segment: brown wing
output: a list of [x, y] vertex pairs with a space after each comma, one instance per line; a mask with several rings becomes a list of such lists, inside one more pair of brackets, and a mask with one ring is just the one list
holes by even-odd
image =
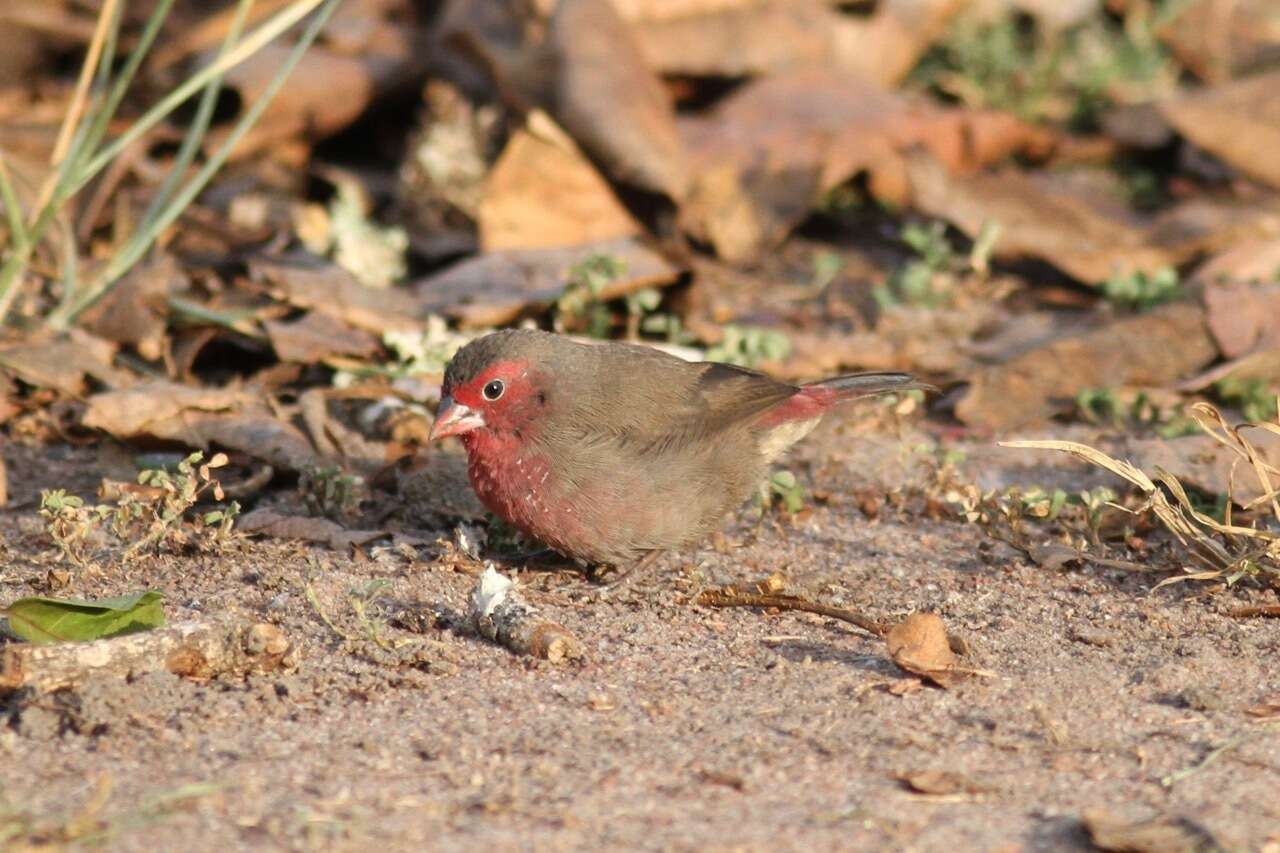
[[598, 348], [599, 360], [567, 390], [574, 400], [575, 416], [568, 420], [579, 433], [572, 439], [582, 445], [640, 457], [677, 451], [693, 443], [703, 442], [736, 425], [742, 425], [798, 392], [799, 388], [745, 368], [715, 362], [687, 362], [650, 348], [615, 345]]

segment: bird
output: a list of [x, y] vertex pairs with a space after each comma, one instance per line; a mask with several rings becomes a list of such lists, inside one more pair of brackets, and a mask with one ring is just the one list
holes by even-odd
[[481, 336], [459, 349], [447, 365], [429, 441], [458, 436], [466, 452], [469, 481], [482, 504], [498, 517], [562, 555], [588, 567], [620, 567], [695, 545], [716, 530], [726, 516], [745, 502], [785, 450], [808, 434], [828, 412], [845, 401], [886, 392], [928, 387], [907, 374], [891, 372], [855, 373], [797, 386], [744, 367], [718, 362], [690, 362], [647, 345], [619, 342], [586, 342], [538, 329], [510, 329]]

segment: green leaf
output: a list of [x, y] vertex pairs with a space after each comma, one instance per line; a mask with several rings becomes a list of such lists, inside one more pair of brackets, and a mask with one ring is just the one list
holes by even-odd
[[61, 599], [37, 596], [20, 599], [8, 607], [8, 618], [10, 630], [23, 640], [39, 644], [66, 641], [85, 641], [123, 635], [162, 627], [165, 621], [162, 606], [163, 595], [153, 590], [128, 596], [92, 601], [73, 599]]

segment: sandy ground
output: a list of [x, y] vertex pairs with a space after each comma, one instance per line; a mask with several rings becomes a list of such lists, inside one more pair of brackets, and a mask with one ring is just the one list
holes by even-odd
[[[0, 698], [0, 758], [7, 769], [0, 792], [0, 828], [23, 826], [31, 842], [69, 828], [117, 850], [341, 849], [1001, 850], [1088, 849], [1081, 814], [1102, 807], [1125, 819], [1167, 815], [1198, 823], [1228, 849], [1280, 850], [1280, 727], [1244, 712], [1280, 691], [1280, 623], [1226, 615], [1242, 602], [1274, 602], [1275, 593], [1243, 588], [1211, 595], [1185, 584], [1152, 592], [1153, 578], [1094, 567], [1049, 571], [986, 539], [978, 528], [887, 510], [869, 521], [853, 500], [912, 439], [859, 442], [828, 428], [807, 442], [801, 455], [815, 486], [832, 496], [801, 523], [756, 525], [747, 511], [726, 525], [727, 548], [666, 557], [653, 572], [609, 593], [568, 572], [522, 573], [524, 595], [577, 635], [588, 651], [585, 664], [559, 667], [522, 658], [450, 627], [474, 583], [473, 568], [436, 560], [432, 548], [369, 547], [350, 554], [279, 542], [252, 542], [225, 554], [156, 557], [74, 574], [63, 594], [91, 597], [153, 587], [167, 593], [169, 620], [234, 615], [276, 623], [299, 648], [300, 666], [289, 673], [196, 684], [168, 674], [98, 680], [56, 695]], [[813, 596], [891, 620], [921, 609], [936, 612], [974, 648], [966, 663], [995, 673], [948, 689], [889, 690], [905, 676], [886, 657], [883, 642], [844, 624], [808, 614], [694, 608], [686, 602], [702, 585], [753, 581], [776, 570]], [[7, 447], [14, 506], [1, 514], [0, 601], [45, 590], [45, 574], [62, 563], [43, 537], [31, 497], [53, 484], [90, 492], [97, 480], [91, 451]], [[921, 794], [899, 778], [928, 769], [962, 774], [948, 794]], [[367, 603], [384, 650], [357, 616], [352, 597]]]

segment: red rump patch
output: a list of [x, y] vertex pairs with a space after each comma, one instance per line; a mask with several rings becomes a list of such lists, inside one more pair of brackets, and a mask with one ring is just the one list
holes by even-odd
[[815, 385], [805, 387], [770, 410], [761, 421], [762, 426], [771, 427], [794, 421], [806, 421], [820, 416], [829, 410], [843, 398], [840, 392], [833, 388]]

